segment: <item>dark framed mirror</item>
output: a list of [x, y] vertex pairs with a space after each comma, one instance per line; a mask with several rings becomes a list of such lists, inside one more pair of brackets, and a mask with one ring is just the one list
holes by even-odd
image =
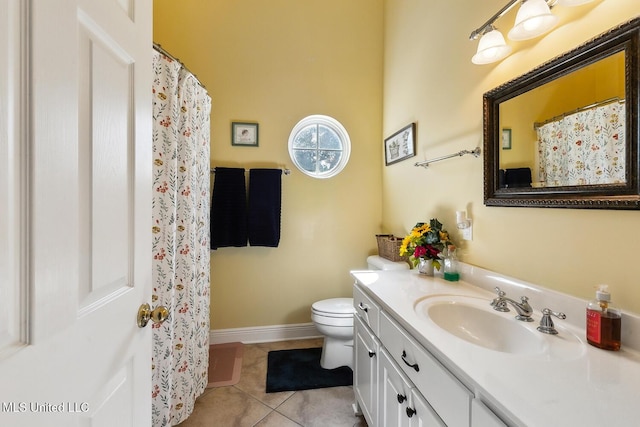
[[484, 94], [484, 201], [486, 206], [640, 209], [638, 101], [639, 85], [640, 18], [636, 18], [609, 31], [507, 83]]

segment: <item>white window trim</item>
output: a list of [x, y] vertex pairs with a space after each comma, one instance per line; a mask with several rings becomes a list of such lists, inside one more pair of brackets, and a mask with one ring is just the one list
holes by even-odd
[[[346, 166], [350, 157], [351, 143], [348, 133], [342, 124], [334, 118], [324, 115], [310, 115], [299, 121], [293, 128], [290, 134], [288, 142], [288, 149], [290, 157], [295, 165], [300, 171], [309, 176], [314, 178], [323, 179], [330, 178], [340, 173]], [[308, 171], [301, 167], [297, 162], [293, 152], [293, 146], [296, 135], [304, 128], [310, 125], [322, 125], [330, 128], [338, 134], [342, 144], [342, 153], [340, 161], [336, 167], [325, 173], [320, 173]]]

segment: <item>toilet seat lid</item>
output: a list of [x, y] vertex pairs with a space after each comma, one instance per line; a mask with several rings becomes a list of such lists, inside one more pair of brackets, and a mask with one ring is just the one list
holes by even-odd
[[315, 302], [312, 306], [312, 311], [318, 314], [334, 317], [347, 317], [352, 316], [355, 312], [353, 305], [353, 298], [333, 298]]

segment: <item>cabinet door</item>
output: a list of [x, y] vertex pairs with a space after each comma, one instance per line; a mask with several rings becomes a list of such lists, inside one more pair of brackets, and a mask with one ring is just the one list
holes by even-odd
[[411, 395], [411, 384], [404, 374], [398, 369], [384, 348], [380, 350], [379, 371], [379, 381], [380, 385], [379, 406], [379, 417], [380, 425], [386, 427], [410, 426], [410, 418], [407, 412]]
[[471, 400], [472, 396], [469, 390], [449, 371], [388, 314], [383, 311], [380, 316], [380, 336], [381, 344], [389, 353], [392, 358], [411, 382], [435, 410], [441, 419], [450, 427], [469, 427]]
[[407, 414], [410, 420], [410, 427], [446, 427], [446, 425], [435, 412], [433, 409], [421, 395], [420, 395], [416, 389], [412, 390], [410, 402]]
[[480, 401], [477, 399], [472, 400], [472, 408], [471, 427], [506, 427], [506, 425], [488, 408]]
[[364, 324], [361, 318], [357, 314], [354, 318], [354, 343], [355, 355], [354, 378], [354, 392], [358, 403], [369, 426], [373, 427], [377, 425], [378, 385], [378, 358], [379, 344], [377, 340]]

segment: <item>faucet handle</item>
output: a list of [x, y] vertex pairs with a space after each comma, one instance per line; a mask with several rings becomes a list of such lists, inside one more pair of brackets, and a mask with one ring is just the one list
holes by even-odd
[[499, 287], [495, 287], [495, 291], [496, 291], [498, 295], [497, 298], [493, 299], [490, 304], [494, 309], [494, 310], [502, 312], [509, 312], [510, 310], [508, 307], [504, 298], [506, 293], [502, 291]]
[[566, 315], [564, 313], [560, 312], [556, 312], [551, 310], [547, 308], [546, 308], [542, 310], [543, 315], [552, 315], [560, 319], [566, 319]]
[[553, 311], [548, 308], [544, 308], [542, 311], [543, 316], [541, 319], [540, 324], [537, 328], [537, 330], [543, 333], [550, 334], [558, 334], [557, 330], [555, 329], [553, 321], [551, 318], [552, 315], [560, 319], [566, 319], [566, 315], [561, 312], [557, 312]]

